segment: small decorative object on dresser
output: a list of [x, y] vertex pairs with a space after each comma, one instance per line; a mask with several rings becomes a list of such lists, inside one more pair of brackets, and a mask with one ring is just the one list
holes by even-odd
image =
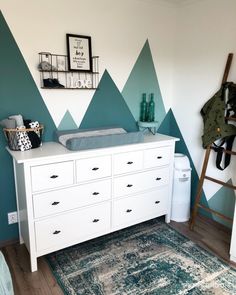
[[140, 120], [141, 122], [145, 122], [147, 117], [147, 104], [146, 97], [146, 93], [143, 93], [142, 96], [142, 101], [140, 105]]
[[155, 110], [154, 95], [152, 92], [150, 95], [150, 99], [148, 104], [148, 108], [147, 121], [150, 122], [154, 122], [155, 116]]
[[142, 100], [140, 106], [140, 121], [137, 122], [138, 125], [140, 130], [141, 131], [145, 132], [147, 130], [151, 132], [154, 136], [156, 134], [158, 125], [158, 121], [155, 121], [155, 108], [154, 95], [152, 92], [149, 96], [150, 98], [148, 102], [146, 100], [146, 93], [143, 93], [142, 96]]
[[139, 121], [138, 124], [140, 131], [145, 132], [146, 130], [150, 131], [154, 136], [156, 134], [158, 125], [158, 121], [149, 122], [145, 122]]
[[176, 138], [160, 134], [144, 136], [144, 142], [110, 147], [79, 151], [71, 151], [60, 144], [55, 142], [47, 142], [39, 149], [35, 149], [28, 153], [19, 153], [6, 148], [13, 158], [18, 209], [20, 242], [25, 244], [30, 254], [32, 271], [37, 271], [37, 257], [94, 238], [165, 214], [166, 223], [170, 221], [173, 172], [174, 151]]

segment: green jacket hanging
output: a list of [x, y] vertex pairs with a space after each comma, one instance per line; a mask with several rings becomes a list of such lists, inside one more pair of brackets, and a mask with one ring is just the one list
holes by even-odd
[[[203, 118], [204, 126], [204, 133], [202, 139], [203, 147], [206, 148], [213, 143], [213, 148], [217, 154], [216, 159], [216, 167], [221, 170], [224, 170], [230, 163], [231, 155], [228, 153], [225, 154], [223, 166], [221, 163], [223, 158], [223, 154], [225, 150], [231, 151], [236, 133], [236, 126], [228, 123], [228, 120], [224, 117], [236, 117], [236, 84], [229, 82], [224, 84], [216, 94], [205, 104], [201, 110], [201, 114]], [[224, 99], [227, 97], [227, 100]]]
[[229, 91], [229, 97], [231, 97], [232, 102], [236, 101], [236, 96], [232, 97], [232, 91], [236, 88], [236, 84], [232, 83], [227, 83], [222, 86], [219, 91], [216, 92], [213, 97], [208, 100], [201, 110], [201, 114], [203, 118], [204, 128], [202, 139], [203, 147], [205, 148], [214, 142], [219, 139], [225, 138], [236, 134], [236, 127], [232, 124], [227, 123], [225, 119], [226, 112], [227, 108], [227, 104], [225, 101], [225, 92], [227, 88]]

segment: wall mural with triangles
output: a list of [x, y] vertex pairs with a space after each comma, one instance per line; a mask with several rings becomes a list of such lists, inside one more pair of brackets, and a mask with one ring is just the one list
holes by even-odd
[[148, 40], [147, 40], [144, 45], [131, 72], [125, 85], [122, 91], [122, 94], [136, 121], [140, 120], [139, 119], [140, 113], [140, 105], [143, 93], [147, 93], [147, 98], [152, 92], [154, 95], [154, 101], [156, 105], [155, 110], [155, 118], [158, 122], [158, 126], [160, 125], [166, 114], [164, 105], [158, 81], [156, 73]]
[[60, 122], [57, 128], [59, 130], [68, 130], [77, 129], [78, 127], [69, 111], [70, 110], [67, 110]]
[[[49, 141], [53, 139], [53, 133], [56, 127], [52, 118], [43, 100], [19, 49], [0, 10], [0, 34], [1, 38], [0, 45], [0, 96], [1, 100], [0, 115], [0, 120], [4, 119], [11, 115], [21, 114], [26, 119], [36, 120], [45, 124], [45, 128], [43, 136], [43, 141]], [[16, 210], [16, 204], [12, 160], [5, 148], [6, 142], [3, 132], [0, 130], [0, 161], [1, 165], [0, 174], [0, 223], [1, 227], [0, 232], [0, 241], [17, 238], [18, 234], [18, 229], [16, 224], [8, 225], [7, 218], [7, 213]]]
[[[1, 99], [0, 120], [8, 116], [21, 113], [24, 117], [44, 122], [46, 127], [43, 140], [48, 141], [53, 140], [53, 134], [55, 130], [83, 129], [112, 126], [120, 126], [129, 131], [138, 131], [137, 122], [139, 120], [141, 99], [143, 93], [149, 94], [153, 93], [156, 106], [155, 111], [155, 120], [158, 121], [158, 132], [177, 137], [181, 140], [176, 145], [176, 152], [186, 154], [190, 160], [192, 171], [191, 183], [192, 187], [191, 198], [193, 202], [196, 193], [196, 189], [199, 178], [189, 151], [179, 128], [173, 112], [171, 109], [166, 113], [148, 40], [145, 43], [133, 67], [122, 91], [118, 89], [114, 81], [106, 69], [104, 72], [100, 82], [98, 88], [95, 92], [81, 122], [80, 126], [77, 125], [69, 110], [66, 110], [60, 123], [57, 128], [42, 98], [20, 51], [6, 23], [2, 14], [0, 12], [0, 33], [1, 37], [0, 48], [0, 93]], [[1, 226], [0, 237], [0, 242], [17, 238], [18, 234], [17, 225], [7, 225], [7, 213], [16, 210], [15, 192], [14, 185], [12, 162], [11, 158], [5, 149], [6, 142], [3, 133], [0, 131], [0, 158], [1, 166], [5, 168], [0, 170], [0, 222]], [[208, 202], [203, 191], [202, 203], [207, 206], [218, 209], [220, 207], [222, 213], [231, 212], [229, 208], [233, 208], [232, 197], [228, 207], [225, 203], [227, 198], [222, 197], [231, 195], [222, 188]]]
[[114, 126], [119, 126], [123, 128], [128, 132], [137, 131], [138, 129], [136, 121], [126, 103], [122, 95], [109, 74], [108, 71], [105, 70], [98, 87], [90, 103], [82, 121], [79, 128], [81, 129], [96, 128]]
[[[235, 200], [235, 195], [233, 190], [227, 187], [223, 186], [211, 197], [211, 198], [208, 202], [210, 208], [231, 218], [233, 218], [234, 214]], [[218, 217], [217, 216], [213, 214], [213, 216], [214, 220], [223, 224], [228, 227], [232, 227], [232, 223], [228, 221]], [[233, 184], [232, 179], [230, 179], [226, 182], [231, 185]]]

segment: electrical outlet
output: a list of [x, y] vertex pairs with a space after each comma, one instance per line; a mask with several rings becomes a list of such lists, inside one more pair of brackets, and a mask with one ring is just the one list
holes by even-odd
[[18, 218], [16, 210], [15, 212], [12, 212], [8, 213], [8, 224], [13, 224], [18, 222]]

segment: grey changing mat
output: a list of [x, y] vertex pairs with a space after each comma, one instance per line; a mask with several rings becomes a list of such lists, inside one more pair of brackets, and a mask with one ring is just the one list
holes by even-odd
[[133, 132], [126, 132], [123, 128], [113, 127], [108, 127], [110, 128], [80, 130], [80, 129], [61, 131], [56, 131], [57, 138], [59, 142], [70, 150], [74, 151], [98, 148], [101, 148], [113, 146], [129, 144], [141, 142], [143, 141], [143, 134], [141, 131]]

